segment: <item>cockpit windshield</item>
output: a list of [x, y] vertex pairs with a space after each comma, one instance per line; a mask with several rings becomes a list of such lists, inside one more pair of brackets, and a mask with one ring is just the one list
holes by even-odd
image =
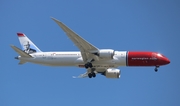
[[159, 53], [156, 55], [159, 57], [164, 57]]
[[157, 56], [160, 57], [166, 57], [160, 53], [157, 53]]

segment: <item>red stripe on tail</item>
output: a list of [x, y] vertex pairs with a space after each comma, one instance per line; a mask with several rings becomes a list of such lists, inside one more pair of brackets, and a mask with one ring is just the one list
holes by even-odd
[[25, 35], [22, 33], [17, 33], [18, 37], [23, 37]]

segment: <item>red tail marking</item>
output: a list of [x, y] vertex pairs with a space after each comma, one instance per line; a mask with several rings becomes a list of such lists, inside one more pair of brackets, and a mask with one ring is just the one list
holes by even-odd
[[25, 35], [22, 33], [17, 33], [18, 37], [23, 37]]

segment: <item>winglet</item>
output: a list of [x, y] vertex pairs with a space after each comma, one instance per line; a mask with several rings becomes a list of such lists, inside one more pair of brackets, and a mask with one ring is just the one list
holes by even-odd
[[57, 21], [59, 21], [53, 17], [51, 17], [52, 20]]

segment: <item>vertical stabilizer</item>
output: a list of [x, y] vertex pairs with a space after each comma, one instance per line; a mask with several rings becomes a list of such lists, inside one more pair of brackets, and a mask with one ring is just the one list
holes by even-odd
[[31, 54], [29, 53], [41, 52], [41, 50], [28, 38], [25, 34], [21, 33], [17, 33], [20, 43], [22, 47], [22, 50], [25, 52]]

